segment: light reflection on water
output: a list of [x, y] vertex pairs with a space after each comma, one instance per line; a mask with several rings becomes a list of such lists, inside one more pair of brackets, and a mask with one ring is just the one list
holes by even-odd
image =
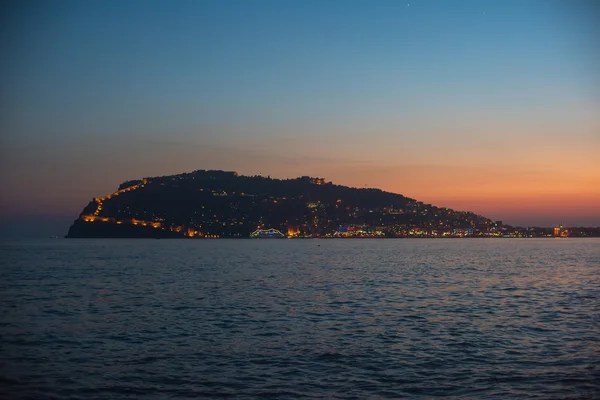
[[588, 398], [600, 396], [600, 239], [448, 239], [444, 240], [228, 240], [217, 241], [135, 240], [62, 240], [0, 244], [1, 267], [0, 394], [10, 398], [124, 398], [148, 398], [213, 396], [255, 397], [336, 397], [343, 398], [433, 396], [456, 398], [524, 398]]

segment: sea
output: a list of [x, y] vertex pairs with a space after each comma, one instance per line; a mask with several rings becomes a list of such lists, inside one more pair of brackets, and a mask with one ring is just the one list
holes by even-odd
[[600, 399], [600, 239], [386, 239], [226, 240], [64, 239], [1, 242], [0, 251], [0, 399], [172, 399], [201, 398], [236, 399], [291, 398], [372, 399], [396, 398], [497, 399]]

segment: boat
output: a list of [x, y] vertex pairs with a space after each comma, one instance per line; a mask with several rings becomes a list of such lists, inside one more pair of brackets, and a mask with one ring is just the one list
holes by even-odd
[[275, 229], [271, 228], [269, 229], [258, 229], [250, 234], [250, 238], [266, 238], [270, 239], [279, 238], [285, 238], [286, 236], [282, 233]]

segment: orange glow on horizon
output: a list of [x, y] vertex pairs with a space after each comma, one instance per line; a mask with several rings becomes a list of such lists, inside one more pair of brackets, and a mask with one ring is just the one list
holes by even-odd
[[[360, 188], [369, 187], [396, 193], [440, 207], [447, 207], [462, 211], [472, 211], [490, 218], [517, 223], [521, 217], [540, 216], [549, 217], [556, 215], [558, 220], [549, 219], [552, 223], [564, 221], [570, 216], [577, 217], [587, 225], [600, 226], [600, 159], [584, 154], [580, 157], [577, 152], [549, 153], [554, 157], [547, 156], [530, 160], [520, 156], [518, 163], [508, 157], [504, 164], [498, 161], [503, 155], [491, 152], [489, 162], [476, 155], [472, 161], [460, 165], [450, 159], [445, 165], [441, 160], [438, 164], [416, 163], [414, 158], [402, 158], [403, 162], [393, 163], [394, 158], [384, 152], [385, 158], [362, 161], [361, 153], [349, 154], [350, 161], [341, 161], [337, 159], [308, 159], [302, 164], [292, 157], [291, 162], [278, 164], [276, 172], [268, 156], [254, 157], [240, 155], [235, 159], [228, 159], [220, 155], [220, 161], [211, 161], [210, 154], [205, 154], [208, 160], [202, 168], [236, 170], [242, 175], [255, 175], [259, 170], [266, 171], [274, 178], [288, 179], [306, 175], [323, 177], [327, 182]], [[106, 197], [97, 197], [99, 215], [102, 210], [102, 199], [141, 188], [148, 181], [104, 195], [114, 189], [114, 183], [122, 180], [123, 171], [107, 171], [101, 176], [91, 176], [89, 181], [67, 186], [69, 190], [54, 190], [36, 191], [36, 197], [30, 194], [30, 187], [20, 186], [22, 181], [10, 182], [16, 189], [4, 195], [2, 200], [5, 212], [23, 212], [39, 208], [39, 203], [44, 202], [46, 212], [58, 214], [78, 213], [85, 204], [95, 195], [101, 194]], [[135, 174], [141, 172], [148, 175], [166, 175], [198, 169], [197, 162], [187, 164], [174, 160], [165, 159], [170, 166], [165, 170], [161, 167], [131, 171], [126, 174], [135, 179]], [[444, 160], [444, 153], [432, 154], [433, 159]]]

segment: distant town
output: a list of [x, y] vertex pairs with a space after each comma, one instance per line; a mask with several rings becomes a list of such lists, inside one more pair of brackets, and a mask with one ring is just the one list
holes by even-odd
[[442, 208], [399, 195], [372, 188], [360, 189], [336, 185], [321, 178], [307, 176], [287, 180], [273, 179], [268, 176], [240, 176], [236, 172], [199, 170], [195, 172], [124, 182], [117, 191], [100, 198], [94, 198], [84, 209], [67, 234], [68, 238], [107, 237], [201, 238], [205, 239], [234, 238], [473, 238], [600, 237], [600, 227], [514, 227], [468, 212]]

